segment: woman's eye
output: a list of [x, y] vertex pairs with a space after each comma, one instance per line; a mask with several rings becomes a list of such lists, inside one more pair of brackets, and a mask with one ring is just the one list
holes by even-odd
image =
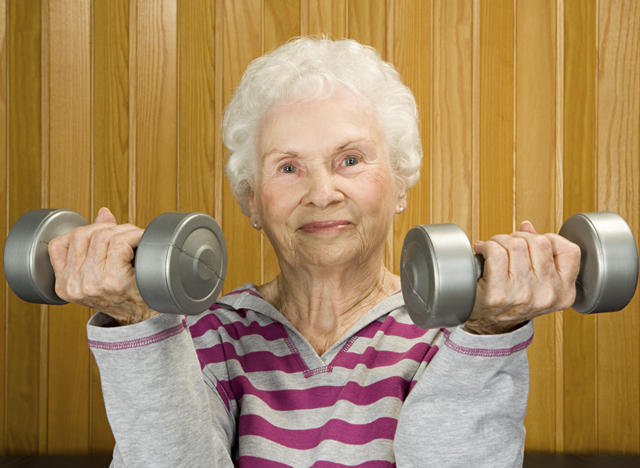
[[345, 166], [353, 166], [359, 163], [359, 159], [356, 157], [350, 156], [352, 157], [349, 157], [345, 158], [344, 163]]
[[294, 165], [290, 164], [285, 164], [285, 165], [281, 167], [281, 171], [285, 173], [293, 173], [297, 172], [297, 168]]

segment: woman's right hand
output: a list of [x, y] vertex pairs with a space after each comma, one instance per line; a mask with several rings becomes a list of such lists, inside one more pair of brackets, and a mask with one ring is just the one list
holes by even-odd
[[51, 241], [48, 248], [51, 261], [56, 277], [55, 292], [61, 299], [96, 309], [113, 317], [119, 324], [124, 325], [140, 322], [159, 314], [145, 303], [138, 290], [133, 266], [134, 252], [142, 236], [144, 230], [130, 224], [118, 225], [114, 216], [107, 208], [101, 208], [93, 224], [74, 229]]

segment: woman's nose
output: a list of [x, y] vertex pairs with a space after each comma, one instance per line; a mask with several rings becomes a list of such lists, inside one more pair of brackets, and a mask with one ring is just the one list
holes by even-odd
[[323, 171], [309, 175], [309, 180], [307, 192], [304, 199], [305, 204], [315, 205], [319, 208], [326, 208], [332, 204], [344, 200], [344, 194], [339, 189], [337, 185], [337, 181], [334, 176]]

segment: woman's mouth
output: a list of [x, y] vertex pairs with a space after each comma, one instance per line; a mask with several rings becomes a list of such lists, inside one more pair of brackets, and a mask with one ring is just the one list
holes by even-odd
[[332, 234], [341, 232], [347, 229], [352, 225], [349, 221], [343, 220], [333, 220], [329, 221], [320, 221], [312, 222], [305, 224], [298, 229], [309, 234]]

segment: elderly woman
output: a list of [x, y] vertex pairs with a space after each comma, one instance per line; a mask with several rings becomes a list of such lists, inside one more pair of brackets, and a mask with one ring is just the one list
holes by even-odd
[[99, 365], [108, 416], [117, 442], [112, 466], [221, 467], [339, 467], [438, 466], [510, 467], [522, 464], [528, 379], [526, 348], [532, 339], [532, 317], [572, 305], [579, 260], [579, 249], [556, 235], [537, 235], [528, 222], [518, 232], [475, 245], [487, 260], [474, 312], [464, 327], [424, 331], [410, 322], [400, 291], [400, 279], [383, 266], [384, 244], [395, 215], [406, 210], [407, 191], [417, 178], [421, 157], [415, 100], [392, 66], [382, 61], [375, 51], [354, 42], [303, 38], [290, 42], [250, 64], [225, 113], [223, 135], [230, 154], [226, 170], [234, 194], [254, 229], [263, 229], [275, 250], [282, 272], [274, 281], [259, 286], [248, 283], [220, 298], [210, 311], [195, 317], [160, 315], [147, 307], [137, 292], [130, 260], [143, 231], [132, 225], [118, 225], [108, 209], [101, 210], [95, 223], [54, 240], [50, 247], [60, 297], [101, 310], [88, 323], [89, 343]]

